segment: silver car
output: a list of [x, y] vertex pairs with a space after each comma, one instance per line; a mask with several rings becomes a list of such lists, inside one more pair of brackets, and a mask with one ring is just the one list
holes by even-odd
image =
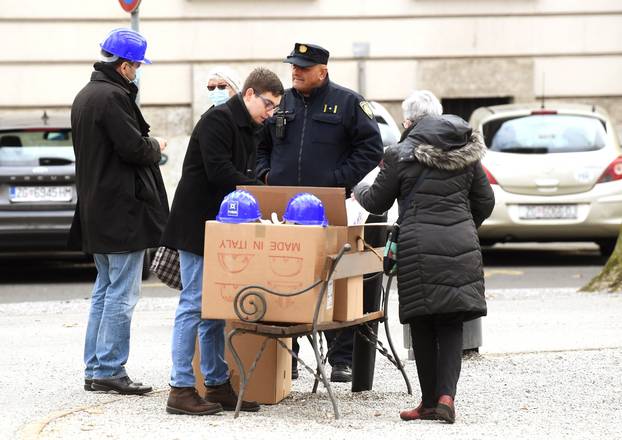
[[[73, 148], [70, 118], [68, 114], [50, 115], [44, 113], [28, 117], [0, 119], [0, 252], [22, 252], [26, 251], [43, 252], [67, 251], [67, 242], [77, 200], [75, 181], [75, 157]], [[143, 280], [148, 277], [153, 250], [148, 250], [145, 255], [143, 267]], [[163, 155], [162, 165], [166, 162], [167, 157]]]
[[496, 205], [492, 214], [480, 228], [479, 234], [483, 245], [497, 242], [524, 241], [548, 242], [555, 241], [592, 241], [598, 244], [603, 255], [611, 253], [616, 242], [622, 221], [622, 152], [616, 131], [606, 111], [596, 106], [563, 104], [543, 106], [535, 103], [524, 105], [516, 104], [478, 108], [470, 118], [471, 125], [482, 132], [489, 151], [482, 162], [495, 193]]
[[68, 115], [58, 116], [49, 116], [45, 113], [30, 117], [0, 119], [0, 251], [49, 251], [66, 250], [67, 238], [76, 203], [74, 155], [72, 144], [70, 123]]

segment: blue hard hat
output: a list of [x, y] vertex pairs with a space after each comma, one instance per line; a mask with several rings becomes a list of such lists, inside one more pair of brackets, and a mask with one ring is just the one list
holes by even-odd
[[261, 218], [261, 212], [257, 201], [253, 195], [244, 190], [235, 190], [224, 197], [224, 198], [220, 206], [219, 212], [216, 218], [217, 221], [227, 223], [238, 223], [253, 222]]
[[141, 34], [133, 30], [125, 28], [118, 28], [111, 31], [100, 45], [102, 49], [112, 54], [130, 61], [151, 64], [151, 61], [144, 57], [147, 47], [147, 41]]
[[286, 221], [293, 223], [304, 225], [314, 225], [327, 226], [328, 222], [326, 218], [324, 205], [320, 199], [314, 195], [309, 193], [298, 193], [290, 199], [286, 208], [283, 218]]

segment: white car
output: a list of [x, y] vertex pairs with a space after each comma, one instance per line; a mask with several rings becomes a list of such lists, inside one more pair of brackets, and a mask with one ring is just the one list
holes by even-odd
[[[372, 107], [374, 115], [379, 127], [384, 149], [386, 149], [388, 146], [397, 144], [401, 136], [401, 133], [393, 118], [390, 114], [382, 105], [372, 100], [370, 103]], [[387, 214], [387, 222], [392, 225], [397, 220], [398, 214], [398, 207], [396, 201]], [[375, 167], [362, 181], [372, 184], [379, 171], [379, 167]]]
[[397, 144], [401, 135], [399, 128], [391, 115], [382, 105], [372, 100], [370, 103], [377, 123], [379, 127], [384, 148], [391, 145]]
[[611, 253], [615, 245], [622, 221], [622, 152], [616, 131], [607, 113], [601, 108], [589, 105], [560, 104], [543, 108], [539, 103], [483, 107], [476, 110], [470, 118], [471, 125], [482, 132], [489, 151], [482, 161], [495, 194], [496, 205], [492, 214], [479, 229], [481, 244], [491, 244], [497, 242], [522, 241], [548, 242], [557, 241], [592, 241], [597, 243], [604, 255]]

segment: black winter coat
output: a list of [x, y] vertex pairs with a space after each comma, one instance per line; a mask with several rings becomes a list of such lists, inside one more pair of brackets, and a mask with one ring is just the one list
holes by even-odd
[[[257, 174], [262, 179], [268, 173], [268, 185], [345, 187], [348, 191], [362, 179], [365, 175], [377, 166], [382, 156], [382, 141], [377, 123], [373, 117], [370, 107], [359, 94], [328, 80], [322, 86], [313, 90], [307, 98], [294, 89], [287, 89], [281, 101], [278, 113], [266, 121], [266, 135], [258, 150]], [[277, 136], [276, 129], [277, 116], [285, 119], [284, 137]], [[364, 108], [370, 110], [367, 114]]]
[[77, 95], [72, 105], [71, 116], [72, 131], [76, 161], [76, 178], [78, 201], [69, 239], [69, 248], [82, 250], [88, 253], [111, 253], [133, 251], [154, 247], [158, 245], [168, 214], [168, 201], [158, 163], [162, 157], [157, 140], [148, 136], [149, 128], [135, 102], [137, 88], [117, 73], [111, 65], [96, 62], [90, 81]]
[[205, 221], [215, 219], [224, 196], [235, 190], [237, 185], [248, 185], [261, 184], [254, 176], [258, 138], [260, 127], [254, 123], [240, 95], [236, 95], [223, 104], [209, 109], [196, 124], [190, 139], [183, 165], [182, 175], [175, 194], [168, 223], [163, 236], [162, 244], [170, 248], [187, 251], [202, 256], [204, 249]]
[[[404, 212], [398, 242], [398, 285], [400, 322], [406, 323], [418, 316], [461, 312], [465, 321], [485, 315], [487, 311], [484, 293], [484, 277], [481, 251], [476, 230], [491, 213], [494, 206], [494, 195], [480, 163], [486, 149], [479, 135], [474, 133], [466, 122], [452, 114], [439, 117], [426, 117], [420, 120], [404, 141], [386, 150], [380, 172], [372, 186], [361, 184], [354, 189], [355, 197], [364, 208], [373, 213], [381, 213], [389, 209], [397, 197], [400, 211]], [[414, 203], [409, 207], [403, 205], [421, 174], [429, 169], [414, 195]]]

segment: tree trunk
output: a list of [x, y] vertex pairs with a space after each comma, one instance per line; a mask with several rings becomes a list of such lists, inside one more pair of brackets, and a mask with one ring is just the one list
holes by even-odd
[[605, 265], [599, 274], [593, 278], [590, 282], [581, 288], [580, 291], [587, 292], [608, 291], [606, 292], [622, 291], [622, 240], [618, 239], [613, 252]]

